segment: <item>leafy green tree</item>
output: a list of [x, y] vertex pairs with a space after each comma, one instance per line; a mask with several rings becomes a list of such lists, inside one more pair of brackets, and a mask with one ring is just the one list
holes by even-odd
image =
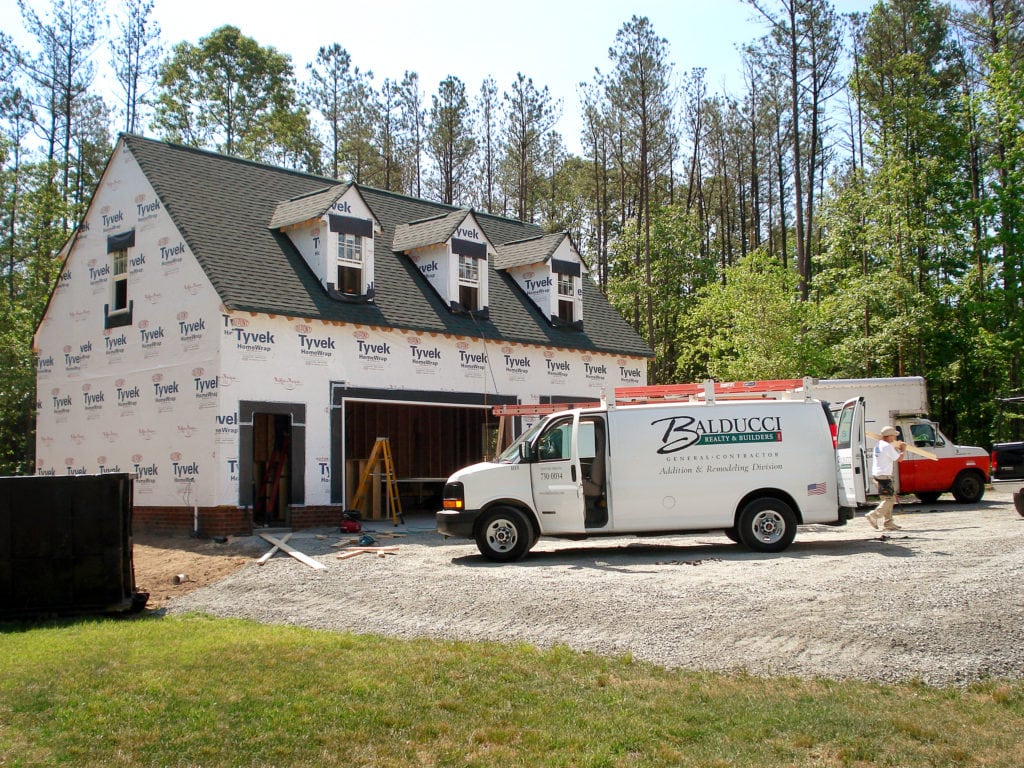
[[163, 56], [163, 47], [160, 41], [160, 27], [152, 18], [153, 0], [125, 0], [122, 9], [123, 15], [117, 19], [118, 35], [110, 41], [111, 60], [118, 85], [123, 93], [124, 113], [124, 130], [129, 133], [137, 133], [141, 127], [141, 110], [146, 104], [146, 95], [156, 83], [160, 61]]
[[464, 84], [457, 77], [449, 76], [439, 83], [437, 94], [432, 97], [427, 145], [429, 154], [435, 164], [434, 191], [440, 201], [447, 204], [462, 203], [468, 194], [468, 183], [472, 169], [471, 162], [476, 146], [474, 137], [473, 118]]
[[262, 161], [283, 149], [299, 144], [310, 135], [303, 113], [296, 104], [296, 88], [290, 58], [269, 47], [265, 48], [233, 26], [228, 25], [215, 30], [196, 45], [184, 41], [174, 47], [171, 57], [162, 67], [154, 126], [164, 138], [194, 146], [207, 147], [231, 155]]
[[695, 211], [687, 211], [682, 204], [653, 209], [649, 235], [652, 255], [649, 286], [647, 266], [635, 259], [636, 249], [648, 238], [635, 220], [630, 222], [612, 246], [609, 274], [608, 298], [617, 309], [624, 314], [633, 308], [636, 294], [649, 293], [655, 312], [652, 325], [654, 334], [645, 337], [657, 355], [649, 368], [649, 382], [654, 383], [671, 383], [688, 379], [696, 367], [688, 354], [698, 340], [690, 334], [691, 327], [686, 319], [694, 309], [701, 291], [716, 280], [716, 265], [701, 254], [702, 231]]
[[813, 323], [815, 308], [813, 303], [801, 301], [799, 293], [799, 275], [762, 250], [756, 250], [725, 269], [724, 280], [707, 284], [700, 289], [697, 300], [684, 319], [684, 332], [696, 342], [683, 351], [678, 365], [695, 380], [700, 364], [706, 365], [706, 374], [720, 380], [776, 379], [816, 374], [823, 369], [822, 350], [802, 330]]
[[615, 44], [608, 50], [613, 69], [604, 82], [609, 105], [622, 117], [619, 127], [622, 145], [627, 148], [623, 158], [635, 180], [637, 200], [635, 214], [638, 230], [642, 236], [636, 256], [643, 266], [645, 287], [643, 305], [647, 335], [653, 337], [655, 308], [652, 301], [653, 262], [651, 236], [651, 208], [661, 201], [655, 190], [656, 176], [671, 169], [673, 143], [670, 139], [673, 123], [674, 93], [671, 84], [672, 66], [668, 59], [668, 42], [656, 34], [648, 18], [634, 16], [616, 32]]
[[[59, 168], [54, 160], [10, 167], [4, 161], [0, 181], [7, 204], [7, 191], [19, 189], [17, 208], [5, 207], [5, 214], [12, 217], [11, 238], [5, 245], [14, 255], [5, 276], [8, 289], [0, 293], [0, 474], [20, 474], [34, 472], [35, 364], [32, 345], [36, 324], [41, 316], [60, 268], [66, 236], [60, 224], [71, 215], [65, 209], [65, 200], [53, 178], [59, 175]], [[7, 156], [0, 150], [0, 159], [6, 161]]]
[[540, 167], [544, 138], [552, 130], [560, 115], [561, 103], [553, 99], [546, 85], [538, 90], [532, 79], [518, 72], [516, 79], [503, 95], [504, 107], [504, 132], [503, 141], [506, 152], [504, 160], [508, 183], [507, 197], [515, 207], [513, 213], [520, 221], [533, 221], [538, 191], [538, 182], [542, 175]]

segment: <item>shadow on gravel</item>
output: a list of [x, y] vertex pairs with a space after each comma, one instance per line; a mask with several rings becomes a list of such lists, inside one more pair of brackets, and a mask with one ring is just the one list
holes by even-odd
[[[818, 540], [801, 541], [799, 537], [788, 549], [780, 553], [755, 552], [729, 542], [681, 544], [638, 542], [611, 545], [589, 544], [581, 546], [568, 543], [555, 549], [534, 549], [521, 560], [510, 563], [495, 563], [478, 554], [452, 558], [451, 564], [469, 567], [543, 567], [557, 565], [612, 571], [628, 568], [630, 573], [637, 573], [636, 566], [697, 565], [713, 561], [770, 561], [785, 558], [797, 558], [844, 555], [851, 556], [869, 552], [891, 557], [913, 557], [916, 553], [899, 542], [912, 536], [899, 534], [882, 534], [861, 540], [826, 541]], [[559, 546], [554, 540], [541, 540], [551, 545]]]

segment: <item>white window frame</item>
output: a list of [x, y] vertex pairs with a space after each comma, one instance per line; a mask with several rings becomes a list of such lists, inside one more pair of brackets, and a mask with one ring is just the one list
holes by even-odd
[[[128, 248], [110, 252], [111, 262], [111, 291], [110, 308], [108, 312], [108, 316], [118, 315], [127, 313], [131, 307], [128, 294], [128, 275], [129, 269]], [[123, 306], [118, 306], [118, 288], [124, 284], [124, 297]]]
[[[337, 261], [337, 268], [344, 268], [358, 271], [359, 277], [359, 286], [358, 293], [362, 293], [365, 282], [363, 236], [338, 232]], [[343, 289], [339, 278], [337, 288], [338, 292]]]
[[[576, 307], [575, 303], [576, 295], [576, 277], [570, 274], [556, 273], [558, 311], [558, 315], [562, 320], [570, 322], [575, 322], [576, 318]], [[563, 307], [569, 311], [563, 314]]]
[[463, 255], [459, 255], [459, 284], [474, 287], [479, 287], [480, 279], [479, 260], [471, 256]]

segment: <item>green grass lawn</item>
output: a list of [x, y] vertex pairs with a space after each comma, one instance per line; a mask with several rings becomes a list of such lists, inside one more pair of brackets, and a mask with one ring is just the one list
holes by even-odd
[[604, 658], [560, 648], [542, 651], [529, 646], [397, 640], [191, 616], [0, 625], [0, 766], [501, 766], [1015, 766], [1021, 766], [1024, 753], [1024, 683], [994, 681], [958, 689], [668, 671], [626, 658]]

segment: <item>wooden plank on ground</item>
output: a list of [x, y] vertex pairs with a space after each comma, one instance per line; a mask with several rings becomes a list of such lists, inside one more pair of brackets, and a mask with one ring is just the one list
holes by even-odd
[[324, 564], [308, 556], [292, 547], [284, 541], [278, 539], [268, 534], [260, 533], [261, 538], [278, 547], [299, 561], [316, 570], [322, 570], [327, 568]]
[[[256, 564], [262, 566], [281, 548], [276, 544], [274, 544], [271, 549], [259, 558], [256, 562]], [[292, 537], [292, 533], [287, 533], [282, 537], [281, 541], [286, 542]]]

